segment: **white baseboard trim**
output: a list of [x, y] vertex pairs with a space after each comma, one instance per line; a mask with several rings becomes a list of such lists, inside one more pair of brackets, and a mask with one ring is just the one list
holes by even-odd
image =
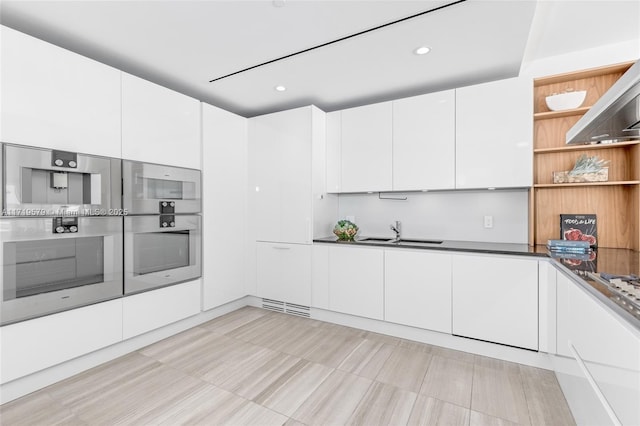
[[6, 383], [0, 385], [0, 405], [46, 387], [87, 370], [127, 354], [181, 332], [248, 305], [248, 296], [234, 301], [160, 328], [65, 362]]

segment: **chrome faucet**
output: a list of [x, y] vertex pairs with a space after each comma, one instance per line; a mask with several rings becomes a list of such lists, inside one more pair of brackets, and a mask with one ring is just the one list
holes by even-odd
[[396, 236], [395, 238], [396, 240], [400, 240], [401, 236], [401, 222], [399, 221], [395, 221], [395, 227], [392, 223], [392, 225], [390, 225], [390, 229], [395, 232]]

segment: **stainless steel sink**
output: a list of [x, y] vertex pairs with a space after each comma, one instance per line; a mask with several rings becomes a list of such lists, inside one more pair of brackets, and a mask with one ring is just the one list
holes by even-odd
[[412, 243], [431, 244], [442, 244], [443, 242], [442, 240], [438, 240], [418, 239], [406, 239], [402, 238], [393, 242], [400, 243]]
[[365, 242], [385, 242], [390, 243], [395, 241], [395, 239], [391, 238], [371, 237], [367, 237], [358, 240], [356, 241]]

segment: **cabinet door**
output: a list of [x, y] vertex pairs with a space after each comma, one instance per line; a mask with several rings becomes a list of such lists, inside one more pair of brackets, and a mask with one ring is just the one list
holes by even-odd
[[265, 241], [310, 244], [312, 239], [311, 139], [312, 135], [311, 107], [305, 107], [252, 118], [249, 122], [249, 143], [251, 172], [254, 180], [256, 209], [253, 213], [256, 223], [256, 240]]
[[453, 259], [453, 334], [523, 348], [538, 350], [538, 262], [526, 259], [455, 255]]
[[329, 309], [340, 312], [370, 318], [382, 320], [384, 305], [384, 284], [384, 253], [382, 249], [347, 247], [330, 247], [329, 252]]
[[201, 279], [189, 282], [170, 286], [130, 296], [123, 297], [123, 338], [127, 339], [161, 327], [198, 314], [201, 310]]
[[326, 114], [326, 190], [330, 193], [339, 193], [341, 190], [341, 162], [342, 116], [342, 111], [337, 111]]
[[129, 74], [122, 73], [122, 156], [126, 159], [198, 169], [201, 169], [200, 116], [200, 101]]
[[532, 185], [533, 141], [533, 87], [531, 79], [523, 78], [515, 78], [456, 89], [456, 188], [527, 187]]
[[350, 109], [342, 110], [341, 115], [341, 192], [388, 191], [392, 189], [392, 102], [384, 102]]
[[247, 185], [247, 119], [203, 103], [203, 228], [205, 235], [203, 239], [203, 258], [208, 260], [203, 264], [203, 308], [209, 309], [237, 299], [246, 295], [246, 243], [247, 199], [241, 195], [245, 193]]
[[0, 93], [1, 117], [1, 140], [5, 142], [114, 157], [121, 157], [120, 132], [120, 71], [66, 50], [3, 26], [0, 31], [2, 40]]
[[122, 299], [117, 299], [13, 324], [0, 327], [0, 349], [1, 371], [0, 383], [5, 383], [116, 343], [122, 341]]
[[311, 245], [261, 243], [257, 243], [257, 281], [258, 297], [308, 306], [311, 304]]
[[448, 189], [453, 189], [455, 185], [455, 90], [450, 90], [393, 101], [393, 190]]
[[447, 254], [416, 251], [385, 250], [384, 257], [384, 286], [385, 320], [401, 324], [447, 333], [451, 333], [451, 255]]

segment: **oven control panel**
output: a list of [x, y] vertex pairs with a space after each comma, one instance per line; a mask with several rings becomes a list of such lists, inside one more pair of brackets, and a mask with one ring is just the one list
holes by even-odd
[[175, 216], [173, 215], [161, 215], [160, 218], [160, 227], [163, 228], [171, 228], [175, 227]]
[[78, 233], [78, 217], [56, 217], [52, 219], [53, 225], [53, 234], [72, 233]]
[[77, 154], [75, 153], [63, 151], [53, 150], [51, 156], [52, 154], [52, 166], [71, 168], [77, 168]]
[[174, 214], [175, 212], [175, 201], [160, 201], [159, 204], [159, 213], [162, 214]]

